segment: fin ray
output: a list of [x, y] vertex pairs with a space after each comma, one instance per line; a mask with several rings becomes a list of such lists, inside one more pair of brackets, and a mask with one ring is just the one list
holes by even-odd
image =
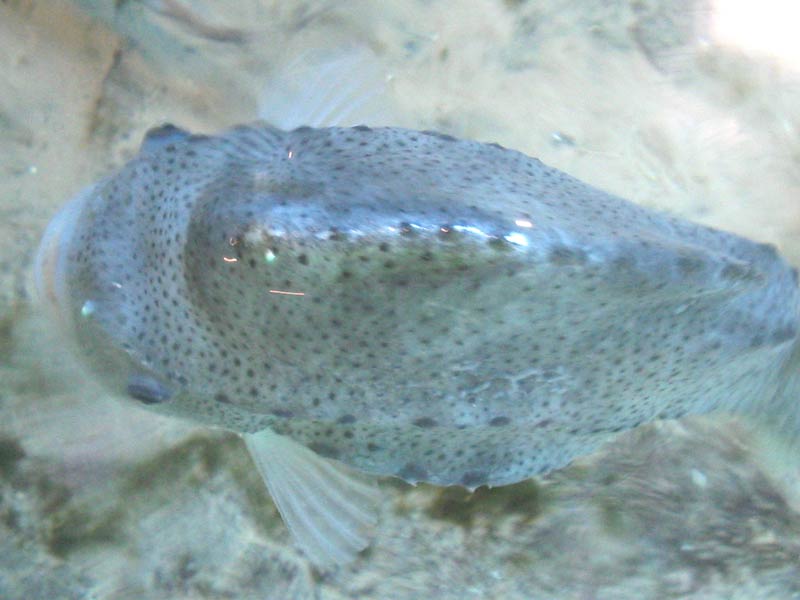
[[378, 488], [367, 477], [340, 463], [322, 457], [291, 439], [268, 430], [252, 434], [245, 434], [244, 438], [268, 489], [279, 511], [297, 544], [315, 565], [324, 567], [347, 562], [368, 545], [371, 531], [377, 521], [377, 508], [380, 498]]
[[288, 130], [303, 126], [317, 127], [348, 126], [363, 124], [387, 125], [386, 75], [373, 53], [366, 48], [357, 46], [344, 48], [332, 54], [310, 51], [301, 52], [274, 76], [265, 87], [259, 112], [260, 118], [281, 129]]

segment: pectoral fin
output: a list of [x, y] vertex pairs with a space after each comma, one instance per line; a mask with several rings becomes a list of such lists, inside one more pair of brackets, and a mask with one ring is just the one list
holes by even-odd
[[380, 496], [377, 486], [370, 478], [336, 461], [324, 458], [291, 439], [268, 430], [243, 436], [268, 489], [283, 519], [297, 544], [316, 566], [323, 567], [349, 562], [369, 544], [372, 532], [377, 522], [377, 512]]

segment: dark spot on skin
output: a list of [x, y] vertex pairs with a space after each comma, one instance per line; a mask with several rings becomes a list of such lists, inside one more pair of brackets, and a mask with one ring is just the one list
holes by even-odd
[[499, 426], [504, 426], [509, 424], [510, 420], [508, 417], [503, 416], [499, 416], [494, 418], [489, 421], [489, 425], [494, 427]]
[[796, 329], [792, 327], [784, 327], [774, 332], [771, 337], [772, 342], [777, 344], [792, 340], [796, 337], [797, 333]]
[[773, 244], [765, 243], [756, 244], [766, 257], [773, 259], [777, 258], [778, 254], [776, 246]]
[[408, 236], [412, 235], [415, 232], [410, 223], [406, 222], [401, 222], [399, 228], [401, 235]]
[[407, 463], [397, 474], [398, 477], [410, 482], [416, 482], [424, 480], [428, 477], [428, 471], [421, 466], [415, 463]]
[[367, 450], [370, 452], [375, 452], [381, 449], [381, 447], [373, 442], [369, 442], [367, 445]]
[[725, 279], [736, 281], [746, 279], [749, 274], [748, 269], [741, 265], [728, 264], [723, 268], [721, 272], [721, 276]]
[[298, 257], [298, 262], [303, 265], [308, 265], [309, 263], [308, 256], [305, 254], [300, 254]]
[[587, 258], [585, 253], [581, 250], [572, 248], [565, 246], [553, 246], [547, 259], [554, 265], [581, 265], [586, 263]]
[[365, 125], [356, 125], [358, 126], [353, 126], [351, 129], [356, 131], [367, 132], [371, 131], [371, 128]]
[[413, 425], [422, 428], [427, 428], [434, 427], [438, 424], [435, 420], [429, 417], [423, 417], [413, 421]]
[[337, 419], [337, 423], [342, 424], [350, 424], [356, 422], [356, 417], [351, 414], [347, 414], [342, 416]]
[[291, 418], [295, 415], [292, 411], [281, 409], [276, 409], [271, 412], [271, 414], [277, 417], [282, 418]]
[[227, 404], [231, 402], [229, 396], [222, 392], [218, 392], [220, 393], [215, 394], [214, 399], [216, 402]]
[[684, 275], [688, 275], [699, 272], [702, 268], [704, 264], [702, 260], [695, 257], [683, 256], [677, 260], [678, 267]]
[[327, 444], [319, 442], [315, 442], [308, 445], [311, 450], [324, 457], [329, 458], [337, 459], [340, 455], [340, 451], [336, 448]]
[[612, 263], [615, 268], [622, 270], [628, 270], [633, 268], [635, 263], [631, 257], [627, 256], [621, 256], [614, 259]]
[[385, 242], [384, 242], [379, 245], [379, 250], [382, 252], [388, 252], [389, 250], [389, 244]]
[[494, 236], [488, 240], [488, 244], [492, 249], [497, 250], [510, 250], [510, 244], [501, 236]]
[[460, 483], [466, 487], [473, 487], [481, 485], [487, 481], [488, 476], [486, 472], [478, 471], [467, 471], [462, 477]]

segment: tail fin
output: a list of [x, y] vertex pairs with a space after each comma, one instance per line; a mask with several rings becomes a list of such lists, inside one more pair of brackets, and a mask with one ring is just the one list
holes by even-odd
[[755, 403], [748, 408], [747, 413], [754, 418], [756, 424], [752, 450], [756, 453], [759, 462], [772, 477], [783, 486], [787, 499], [800, 510], [800, 340], [795, 340], [790, 354], [782, 366], [779, 374], [781, 385], [774, 396], [761, 403]]
[[778, 391], [768, 414], [764, 415], [768, 421], [774, 424], [779, 432], [790, 442], [800, 446], [800, 339], [795, 339], [791, 353], [783, 365], [780, 374], [780, 380], [782, 384]]

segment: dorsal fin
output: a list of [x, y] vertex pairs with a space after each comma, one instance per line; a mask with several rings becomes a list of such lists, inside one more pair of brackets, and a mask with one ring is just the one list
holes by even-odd
[[304, 126], [316, 127], [351, 126], [362, 124], [377, 125], [390, 125], [390, 116], [387, 107], [386, 86], [388, 76], [373, 53], [365, 47], [346, 47], [337, 52], [305, 51], [300, 53], [285, 66], [277, 70], [275, 75], [265, 85], [259, 112], [260, 118], [281, 129], [289, 130]]

